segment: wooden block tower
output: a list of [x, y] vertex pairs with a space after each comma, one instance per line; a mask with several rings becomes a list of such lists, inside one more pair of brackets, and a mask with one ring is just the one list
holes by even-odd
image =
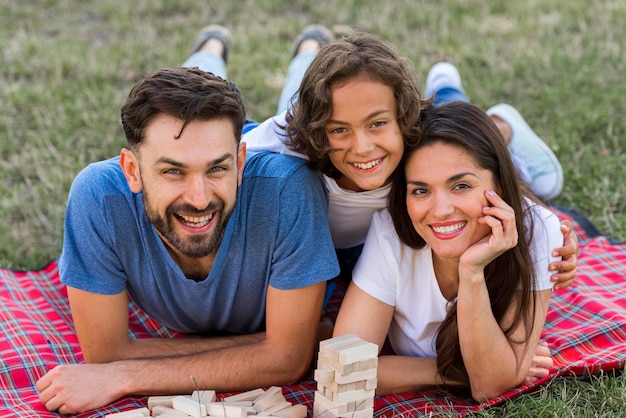
[[378, 345], [366, 342], [352, 333], [320, 342], [320, 347], [318, 357], [318, 367], [315, 371], [315, 379], [317, 383], [317, 388], [314, 399], [314, 418], [334, 418], [341, 417], [358, 418], [373, 417], [374, 396], [377, 383]]

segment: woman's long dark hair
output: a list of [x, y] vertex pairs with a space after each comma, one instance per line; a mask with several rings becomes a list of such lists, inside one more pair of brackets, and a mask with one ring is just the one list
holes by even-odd
[[[424, 110], [421, 119], [421, 139], [419, 143], [406, 149], [402, 161], [394, 174], [388, 202], [388, 208], [401, 241], [412, 248], [418, 249], [425, 247], [425, 241], [415, 230], [407, 211], [407, 184], [405, 172], [406, 165], [415, 151], [438, 142], [463, 149], [474, 157], [478, 166], [491, 172], [501, 188], [503, 200], [514, 209], [516, 216], [516, 227], [518, 234], [518, 245], [499, 256], [485, 268], [485, 279], [490, 298], [492, 311], [497, 322], [502, 325], [503, 318], [517, 293], [521, 294], [518, 307], [511, 324], [502, 330], [508, 337], [522, 320], [532, 325], [534, 321], [534, 300], [532, 292], [535, 276], [531, 260], [529, 248], [533, 228], [531, 216], [527, 216], [524, 196], [536, 201], [521, 181], [500, 132], [487, 114], [474, 105], [463, 102], [452, 102]], [[436, 340], [437, 362], [438, 370], [443, 379], [462, 383], [469, 386], [469, 378], [464, 365], [459, 343], [456, 302], [450, 308], [445, 319], [440, 326]], [[527, 332], [526, 339], [530, 336], [531, 328]], [[526, 219], [528, 231], [523, 226]]]

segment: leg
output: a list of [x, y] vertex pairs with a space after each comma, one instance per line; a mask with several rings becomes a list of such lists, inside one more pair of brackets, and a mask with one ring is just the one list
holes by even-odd
[[[506, 104], [500, 104], [486, 110], [500, 131], [507, 145], [514, 163], [520, 176], [529, 186], [532, 192], [542, 199], [549, 200], [558, 196], [563, 186], [563, 175], [562, 168], [557, 158], [547, 145], [542, 141], [513, 107]], [[437, 105], [456, 100], [469, 101], [463, 89], [460, 75], [453, 63], [441, 62], [434, 65], [430, 70], [427, 77], [425, 96], [430, 97], [435, 96], [434, 104]]]
[[439, 62], [431, 67], [428, 74], [426, 82], [425, 97], [430, 97], [435, 96], [434, 104], [437, 105], [448, 102], [455, 101], [459, 101], [470, 102], [463, 89], [460, 75], [457, 69], [453, 64], [446, 62]]
[[297, 98], [298, 90], [302, 79], [307, 69], [321, 47], [326, 44], [334, 41], [334, 37], [331, 31], [323, 26], [319, 25], [311, 25], [306, 27], [296, 39], [294, 46], [294, 50], [293, 57], [288, 70], [284, 86], [279, 101], [277, 112], [278, 115], [290, 108]]
[[192, 48], [192, 52], [188, 59], [183, 63], [183, 67], [197, 67], [204, 71], [210, 72], [224, 79], [227, 79], [226, 63], [232, 44], [232, 39], [229, 31], [224, 27], [217, 25], [210, 25], [201, 30]]
[[545, 200], [554, 199], [559, 195], [563, 187], [563, 173], [561, 165], [556, 156], [552, 151], [530, 127], [516, 109], [507, 104], [499, 104], [490, 108], [487, 112], [499, 127], [507, 143], [513, 160], [523, 180], [528, 184], [535, 195]]

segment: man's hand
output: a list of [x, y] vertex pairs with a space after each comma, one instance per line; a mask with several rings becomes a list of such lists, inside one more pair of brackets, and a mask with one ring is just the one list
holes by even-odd
[[97, 408], [111, 403], [123, 395], [120, 391], [123, 382], [107, 373], [112, 369], [109, 365], [105, 367], [99, 364], [75, 364], [71, 365], [60, 365], [55, 367], [37, 381], [36, 388], [39, 393], [39, 398], [49, 411], [57, 411], [62, 414], [74, 414], [84, 411]]

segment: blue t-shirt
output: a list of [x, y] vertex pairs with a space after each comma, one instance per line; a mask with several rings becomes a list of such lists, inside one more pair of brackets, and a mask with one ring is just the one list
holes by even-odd
[[267, 285], [283, 290], [301, 288], [336, 277], [339, 270], [327, 222], [327, 198], [322, 178], [311, 171], [302, 159], [271, 153], [254, 153], [248, 157], [233, 214], [228, 223], [211, 272], [205, 280], [197, 282], [187, 278], [169, 254], [164, 244], [145, 214], [141, 194], [132, 194], [119, 165], [119, 157], [88, 165], [75, 179], [70, 190], [66, 214], [63, 250], [59, 262], [61, 280], [65, 285], [100, 294], [118, 294], [126, 289], [137, 304], [146, 312], [168, 327], [183, 332], [213, 332], [246, 333], [255, 332], [264, 328]]

